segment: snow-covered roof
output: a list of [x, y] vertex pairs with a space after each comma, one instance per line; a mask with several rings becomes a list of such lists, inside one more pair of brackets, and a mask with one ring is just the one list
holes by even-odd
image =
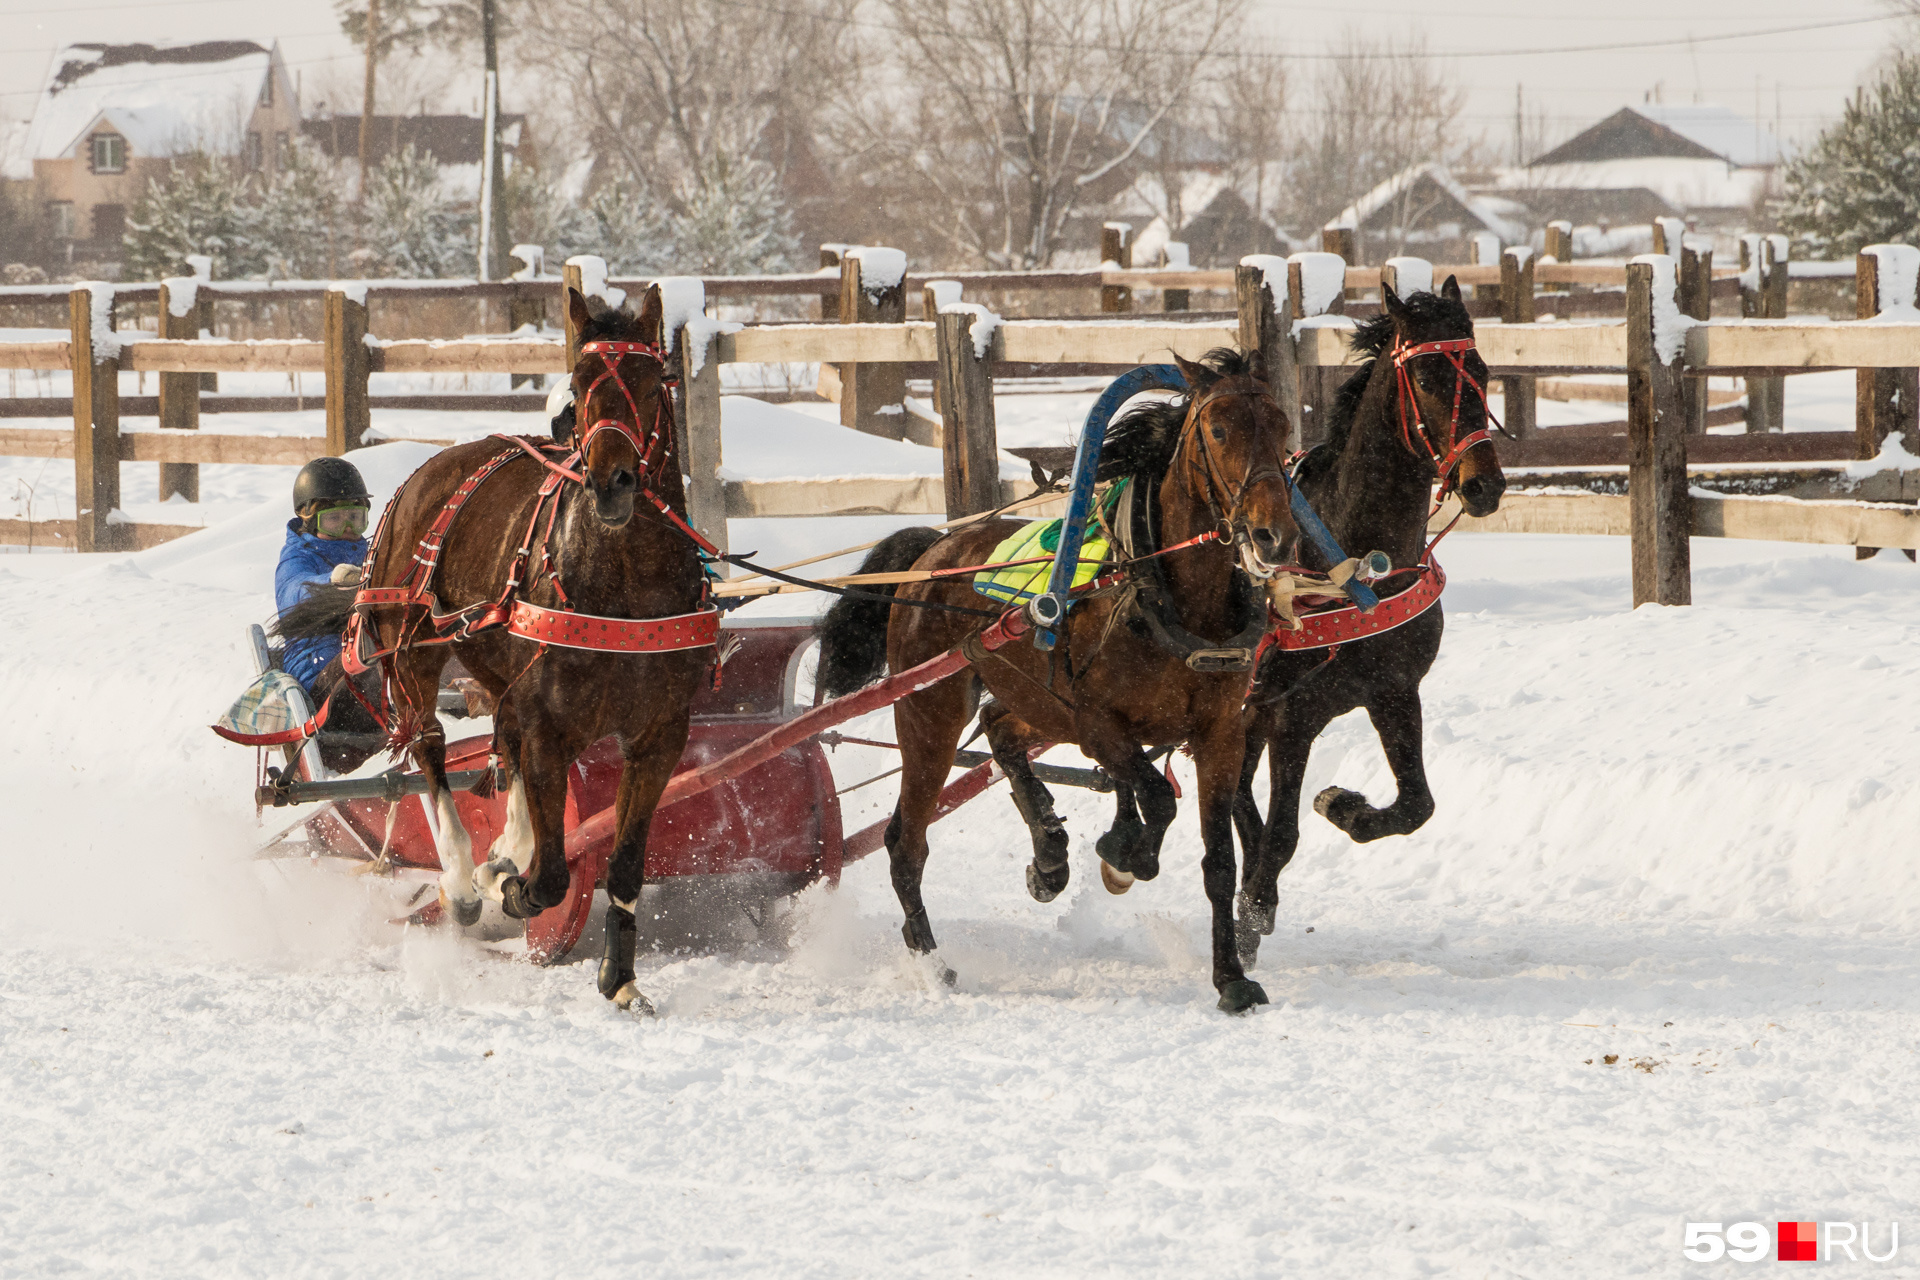
[[10, 122], [0, 127], [0, 178], [13, 180], [28, 179], [32, 177], [31, 157], [26, 148], [29, 129], [29, 122], [23, 120]]
[[56, 49], [33, 113], [24, 147], [27, 161], [71, 156], [81, 138], [103, 123], [125, 136], [134, 156], [168, 156], [198, 144], [230, 147], [258, 101], [274, 57], [269, 46], [250, 41], [110, 45], [77, 42]]
[[1688, 105], [1646, 105], [1623, 108], [1529, 162], [1534, 166], [1657, 158], [1715, 159], [1739, 168], [1768, 167], [1781, 163], [1782, 149], [1777, 139], [1759, 123], [1713, 103]]
[[1410, 186], [1424, 179], [1433, 182], [1469, 214], [1506, 241], [1524, 240], [1529, 229], [1526, 208], [1514, 201], [1500, 197], [1474, 194], [1457, 181], [1443, 165], [1430, 162], [1409, 167], [1378, 185], [1327, 223], [1327, 229], [1363, 226]]
[[1757, 122], [1716, 104], [1692, 105], [1644, 105], [1634, 110], [1739, 166], [1771, 166], [1782, 162], [1782, 148], [1771, 132]]

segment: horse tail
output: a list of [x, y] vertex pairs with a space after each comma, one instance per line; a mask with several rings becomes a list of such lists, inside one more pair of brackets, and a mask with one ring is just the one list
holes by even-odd
[[309, 587], [300, 601], [282, 613], [268, 629], [270, 634], [285, 639], [295, 639], [339, 635], [345, 630], [358, 587], [337, 587], [327, 583], [318, 583]]
[[[884, 601], [841, 596], [815, 627], [821, 642], [817, 681], [827, 697], [838, 697], [872, 683], [884, 673], [886, 665], [886, 639], [892, 606]], [[913, 566], [945, 534], [931, 527], [917, 527], [900, 530], [877, 543], [856, 571], [861, 574], [905, 571]], [[894, 584], [862, 586], [863, 591], [892, 597], [896, 589]]]

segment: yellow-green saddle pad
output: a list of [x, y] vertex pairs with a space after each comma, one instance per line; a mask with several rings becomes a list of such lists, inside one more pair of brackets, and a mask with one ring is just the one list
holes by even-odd
[[[1019, 604], [1045, 592], [1051, 571], [1051, 560], [1038, 563], [981, 572], [973, 576], [975, 590], [1005, 604]], [[1000, 563], [1050, 557], [1059, 549], [1063, 518], [1032, 522], [994, 547], [988, 562]], [[1089, 522], [1071, 584], [1075, 588], [1093, 581], [1111, 547], [1099, 523]], [[1102, 499], [1102, 509], [1111, 509], [1124, 482], [1114, 485]]]

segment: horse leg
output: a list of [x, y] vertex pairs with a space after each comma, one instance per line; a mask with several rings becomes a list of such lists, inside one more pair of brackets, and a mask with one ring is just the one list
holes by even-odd
[[921, 886], [929, 851], [926, 836], [965, 726], [972, 713], [970, 683], [961, 679], [949, 679], [895, 703], [896, 740], [902, 745], [903, 769], [900, 797], [886, 833], [892, 883], [905, 917], [902, 933], [909, 952], [931, 957], [941, 981], [951, 986], [956, 980], [954, 972], [936, 957], [937, 945], [922, 897]]
[[1257, 958], [1260, 937], [1272, 934], [1275, 923], [1278, 875], [1295, 854], [1299, 835], [1299, 810], [1305, 772], [1313, 743], [1331, 720], [1353, 706], [1351, 698], [1331, 696], [1318, 681], [1291, 692], [1271, 720], [1267, 746], [1269, 754], [1270, 798], [1266, 822], [1258, 843], [1258, 856], [1245, 871], [1239, 903], [1238, 946], [1243, 965], [1251, 966]]
[[565, 813], [568, 771], [583, 744], [570, 741], [550, 716], [537, 716], [531, 725], [521, 726], [516, 715], [511, 740], [515, 749], [506, 825], [494, 848], [497, 854], [503, 843], [518, 856], [495, 857], [475, 872], [476, 884], [497, 901], [511, 919], [530, 919], [564, 900], [569, 882], [565, 861]]
[[1219, 994], [1218, 1008], [1236, 1015], [1269, 1000], [1259, 983], [1247, 978], [1237, 951], [1234, 911], [1236, 868], [1232, 804], [1240, 783], [1246, 736], [1236, 717], [1222, 717], [1196, 753], [1197, 790], [1204, 850], [1202, 861], [1203, 884], [1211, 907], [1211, 935], [1214, 985]]
[[1272, 718], [1271, 710], [1263, 710], [1257, 713], [1246, 734], [1246, 752], [1233, 805], [1233, 819], [1243, 858], [1243, 873], [1249, 875], [1257, 860], [1264, 823], [1254, 792], [1254, 782], [1260, 763], [1264, 756]]
[[1026, 749], [1039, 739], [1024, 725], [997, 703], [990, 703], [982, 713], [983, 727], [995, 760], [1009, 781], [1015, 806], [1030, 830], [1034, 853], [1025, 875], [1030, 895], [1040, 903], [1052, 902], [1066, 886], [1069, 878], [1069, 836], [1054, 809], [1051, 791], [1035, 777]]
[[1421, 827], [1434, 813], [1435, 805], [1424, 768], [1422, 706], [1417, 688], [1393, 688], [1365, 704], [1398, 787], [1395, 802], [1384, 808], [1371, 807], [1364, 795], [1346, 788], [1330, 787], [1316, 795], [1313, 809], [1358, 842], [1368, 842], [1388, 835], [1405, 835]]
[[403, 720], [400, 732], [411, 737], [409, 751], [427, 782], [426, 803], [434, 818], [436, 848], [442, 868], [439, 884], [457, 923], [469, 927], [478, 921], [482, 902], [473, 882], [472, 843], [447, 785], [444, 730], [435, 712], [439, 675], [447, 657], [445, 649], [439, 646], [402, 655], [393, 679]]
[[[684, 742], [687, 727], [684, 712], [676, 730], [672, 724], [643, 740], [623, 741], [624, 764], [616, 800], [616, 837], [608, 869], [607, 888], [609, 903], [606, 919], [606, 942], [596, 984], [603, 995], [620, 1007], [652, 1016], [654, 1008], [637, 987], [635, 971], [637, 940], [636, 908], [644, 885], [646, 844], [653, 812], [679, 758], [680, 752], [654, 748], [654, 742]], [[565, 893], [564, 862], [561, 858], [560, 894]]]
[[523, 742], [514, 705], [510, 696], [496, 706], [493, 752], [508, 777], [505, 821], [501, 831], [490, 848], [487, 862], [474, 872], [476, 886], [484, 896], [503, 902], [502, 881], [515, 874], [523, 874], [532, 863], [537, 841], [520, 760]]
[[1117, 806], [1115, 826], [1098, 840], [1095, 847], [1102, 860], [1102, 881], [1111, 893], [1124, 893], [1135, 880], [1152, 881], [1159, 873], [1159, 856], [1164, 836], [1178, 812], [1172, 784], [1156, 769], [1136, 743], [1112, 739], [1112, 747], [1095, 747], [1095, 757], [1122, 788], [1127, 787], [1129, 803]]

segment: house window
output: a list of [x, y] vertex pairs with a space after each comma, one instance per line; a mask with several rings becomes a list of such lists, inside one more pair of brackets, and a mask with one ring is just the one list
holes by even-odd
[[275, 156], [274, 163], [276, 170], [284, 170], [291, 166], [291, 146], [290, 133], [286, 131], [280, 131], [275, 134]]
[[91, 165], [93, 173], [106, 174], [125, 172], [126, 164], [126, 140], [118, 134], [102, 133], [91, 136]]
[[126, 233], [126, 207], [119, 204], [103, 204], [92, 207], [92, 224], [93, 240], [101, 245], [118, 244]]
[[246, 134], [244, 161], [246, 169], [251, 172], [258, 172], [263, 166], [263, 156], [262, 135], [257, 131]]
[[69, 201], [54, 201], [48, 203], [48, 218], [52, 236], [57, 239], [68, 240], [75, 238], [76, 226], [74, 205]]

